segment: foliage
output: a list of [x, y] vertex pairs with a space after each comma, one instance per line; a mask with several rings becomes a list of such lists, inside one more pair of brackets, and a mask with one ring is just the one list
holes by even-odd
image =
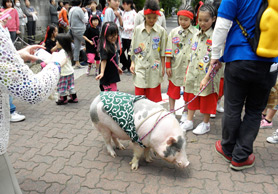
[[160, 7], [164, 9], [164, 13], [166, 16], [170, 15], [172, 11], [172, 7], [174, 7], [178, 9], [181, 4], [181, 0], [160, 0]]
[[138, 11], [142, 10], [144, 6], [145, 0], [135, 0], [133, 1], [136, 7], [137, 12]]

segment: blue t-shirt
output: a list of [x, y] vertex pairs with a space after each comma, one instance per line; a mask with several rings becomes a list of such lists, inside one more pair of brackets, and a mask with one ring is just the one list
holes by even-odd
[[218, 16], [230, 20], [234, 22], [228, 34], [226, 41], [225, 49], [223, 57], [220, 59], [224, 62], [229, 62], [239, 60], [252, 60], [272, 62], [278, 62], [278, 58], [265, 58], [257, 56], [252, 50], [250, 45], [247, 40], [242, 33], [240, 28], [235, 20], [237, 18], [240, 22], [243, 27], [247, 30], [248, 34], [252, 37], [254, 36], [254, 32], [257, 15], [259, 9], [261, 5], [262, 0], [222, 0], [221, 4], [218, 10]]

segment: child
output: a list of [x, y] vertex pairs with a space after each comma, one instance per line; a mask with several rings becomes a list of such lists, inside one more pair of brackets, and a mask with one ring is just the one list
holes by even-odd
[[90, 25], [91, 26], [87, 28], [83, 36], [86, 42], [86, 44], [87, 62], [89, 63], [88, 67], [87, 76], [88, 74], [89, 76], [92, 65], [92, 64], [96, 64], [96, 70], [95, 74], [96, 76], [99, 68], [100, 60], [97, 50], [97, 46], [99, 41], [99, 33], [98, 24], [100, 23], [100, 19], [99, 16], [95, 15], [92, 15], [89, 20]]
[[[216, 18], [216, 12], [212, 5], [208, 4], [204, 4], [199, 10], [198, 19], [198, 23], [200, 27], [200, 31], [193, 36], [192, 43], [192, 48], [191, 57], [186, 76], [185, 77], [185, 86], [184, 101], [190, 101], [193, 97], [199, 93], [200, 89], [201, 82], [203, 83], [204, 76], [208, 82], [209, 77], [206, 73], [211, 71], [210, 62], [211, 49], [212, 41], [211, 41], [213, 30], [213, 26], [215, 22]], [[200, 112], [204, 114], [203, 122], [198, 125], [193, 131], [194, 134], [204, 134], [210, 131], [210, 122], [209, 124], [210, 114], [216, 114], [216, 109], [218, 97], [217, 93], [219, 90], [220, 77], [217, 73], [213, 81], [207, 87], [197, 98], [188, 105], [188, 116], [186, 121], [181, 125], [184, 130], [193, 130], [193, 117], [196, 110], [200, 110]]]
[[161, 94], [161, 90], [160, 85], [163, 79], [165, 72], [165, 50], [167, 38], [166, 30], [157, 24], [156, 23], [157, 19], [160, 14], [159, 9], [160, 9], [157, 0], [147, 0], [144, 7], [145, 22], [141, 24], [135, 28], [132, 40], [129, 54], [132, 61], [130, 69], [131, 73], [133, 73], [133, 79], [135, 87], [135, 95], [145, 95], [149, 99], [154, 102], [158, 102], [162, 100]]
[[[100, 19], [101, 17], [101, 11], [97, 10], [97, 1], [95, 0], [91, 0], [90, 2], [89, 0], [88, 7], [88, 17], [90, 21], [90, 17], [93, 15], [97, 15]], [[101, 25], [101, 21], [99, 21], [99, 23], [97, 27], [100, 31]], [[87, 27], [90, 27], [90, 22], [88, 22]]]
[[119, 67], [117, 61], [118, 61], [118, 57], [117, 46], [118, 48], [117, 42], [119, 38], [119, 34], [117, 25], [113, 22], [107, 22], [103, 25], [101, 33], [99, 46], [99, 50], [101, 61], [101, 68], [100, 73], [96, 78], [96, 80], [100, 80], [100, 87], [101, 91], [117, 91], [117, 85], [116, 83], [120, 81], [120, 77], [119, 76], [122, 72], [122, 71]]
[[[60, 53], [67, 56], [67, 59], [65, 63], [61, 65], [61, 73], [57, 88], [57, 90], [60, 96], [60, 98], [57, 103], [57, 105], [64, 105], [68, 103], [78, 103], [76, 92], [74, 89], [74, 70], [72, 66], [71, 60], [73, 56], [71, 45], [71, 37], [68, 35], [63, 34], [59, 34], [56, 38], [57, 40], [56, 44], [58, 49], [61, 49]], [[70, 96], [70, 100], [67, 100], [67, 91], [69, 92]]]
[[46, 51], [49, 51], [47, 52], [52, 53], [56, 51], [57, 50], [56, 41], [56, 37], [58, 33], [58, 28], [54, 25], [52, 24], [47, 27], [46, 32], [45, 38], [42, 45], [46, 47]]
[[[194, 15], [193, 8], [189, 5], [180, 8], [177, 14], [178, 16], [178, 21], [179, 27], [173, 29], [168, 36], [168, 40], [165, 52], [166, 57], [166, 71], [169, 81], [168, 91], [167, 94], [169, 98], [170, 111], [173, 111], [175, 106], [175, 100], [180, 99], [180, 88], [183, 84], [184, 77], [188, 64], [189, 63], [185, 63], [190, 59], [188, 57], [191, 50], [191, 43], [193, 35], [199, 31], [191, 25]], [[180, 120], [185, 121], [187, 117], [187, 113], [186, 107]]]
[[108, 8], [105, 11], [104, 20], [103, 18], [103, 23], [110, 22], [115, 22], [119, 29], [122, 25], [123, 26], [122, 18], [119, 11], [119, 0], [107, 0], [108, 4]]
[[126, 70], [130, 71], [130, 67], [131, 63], [130, 56], [126, 57], [125, 52], [127, 49], [127, 53], [128, 52], [130, 48], [131, 40], [134, 28], [134, 22], [136, 14], [136, 12], [133, 7], [133, 0], [123, 0], [123, 5], [124, 11], [122, 19], [123, 19], [123, 23], [122, 42], [123, 48], [122, 53], [120, 57], [120, 60], [123, 66], [122, 69], [123, 71]]

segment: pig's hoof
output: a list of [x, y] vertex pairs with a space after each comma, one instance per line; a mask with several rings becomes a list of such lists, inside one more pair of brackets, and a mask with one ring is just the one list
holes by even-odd
[[150, 155], [149, 157], [146, 157], [145, 160], [146, 162], [150, 163], [154, 160], [153, 159]]
[[126, 148], [123, 146], [125, 145], [119, 144], [119, 146], [117, 146], [117, 149], [121, 150], [125, 150]]
[[117, 155], [114, 151], [110, 151], [109, 153], [114, 159]]
[[131, 170], [137, 170], [139, 165], [137, 164], [139, 163], [135, 163], [131, 162], [128, 164], [131, 164]]

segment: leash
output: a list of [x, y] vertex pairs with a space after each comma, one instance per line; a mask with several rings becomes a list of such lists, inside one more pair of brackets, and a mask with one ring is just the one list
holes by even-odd
[[193, 97], [195, 98], [193, 98], [188, 102], [184, 105], [179, 108], [176, 109], [171, 111], [165, 115], [163, 116], [159, 119], [158, 118], [155, 124], [149, 132], [144, 135], [144, 136], [140, 138], [140, 142], [141, 141], [152, 132], [157, 125], [162, 119], [176, 111], [177, 111], [183, 108], [189, 104], [193, 101], [204, 91], [211, 81], [213, 81], [213, 80], [215, 76], [218, 71], [219, 70], [215, 70], [216, 65], [214, 64], [212, 68], [212, 70], [209, 76], [210, 78], [207, 84], [200, 90], [198, 94]]

